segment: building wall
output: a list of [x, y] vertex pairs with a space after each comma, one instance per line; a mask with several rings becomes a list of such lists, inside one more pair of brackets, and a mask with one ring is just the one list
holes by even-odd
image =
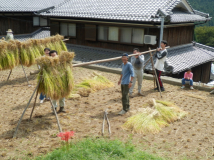
[[6, 16], [0, 16], [0, 35], [6, 35], [6, 31], [9, 29], [12, 29], [14, 34], [22, 34], [31, 33], [37, 30], [38, 29], [40, 28], [38, 27], [34, 27], [33, 24], [33, 17], [31, 16], [16, 16], [10, 17], [12, 16], [8, 17], [10, 16], [4, 17]]
[[174, 46], [190, 43], [193, 41], [194, 27], [195, 26], [180, 26], [182, 27], [177, 27], [165, 28], [164, 31], [163, 39], [166, 40], [167, 40], [169, 46]]
[[[156, 45], [152, 45], [142, 44], [143, 45], [137, 44], [131, 44], [127, 43], [115, 42], [99, 41], [97, 37], [95, 40], [86, 40], [85, 35], [86, 30], [86, 26], [91, 24], [87, 24], [80, 22], [77, 23], [76, 22], [68, 21], [68, 23], [72, 23], [76, 23], [76, 33], [76, 37], [69, 38], [70, 40], [65, 42], [69, 43], [88, 46], [95, 47], [105, 48], [110, 49], [124, 51], [132, 51], [132, 49], [137, 47], [141, 50], [139, 51], [145, 51], [149, 49], [150, 46], [152, 50], [158, 47], [158, 41], [160, 34], [160, 29], [158, 28], [150, 27], [145, 27], [139, 26], [137, 27], [133, 25], [131, 27], [131, 24], [126, 26], [112, 23], [113, 24], [108, 24], [108, 26], [127, 27], [138, 28], [144, 28], [144, 35], [153, 35], [157, 36], [157, 43]], [[191, 27], [179, 27], [165, 28], [164, 31], [164, 39], [168, 41], [171, 47], [182, 44], [191, 43], [193, 39], [193, 32], [194, 26], [189, 26]], [[55, 35], [57, 33], [61, 34], [60, 33], [60, 23], [63, 23], [59, 21], [54, 20], [56, 21], [51, 20], [51, 35]], [[101, 24], [97, 23], [96, 26], [100, 25], [104, 26]], [[95, 34], [99, 33], [97, 31]]]

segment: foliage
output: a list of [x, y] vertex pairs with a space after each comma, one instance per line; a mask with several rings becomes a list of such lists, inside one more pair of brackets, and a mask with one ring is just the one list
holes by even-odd
[[162, 128], [175, 121], [184, 117], [187, 113], [182, 110], [173, 103], [172, 102], [164, 101], [158, 101], [153, 100], [154, 105], [153, 108], [144, 108], [136, 115], [129, 117], [127, 121], [122, 127], [122, 128], [131, 130], [135, 133], [151, 133], [155, 134], [160, 132]]
[[37, 60], [37, 64], [41, 66], [43, 66], [42, 67], [39, 74], [38, 75], [38, 82], [41, 76], [42, 80], [39, 87], [39, 93], [43, 93], [48, 97], [49, 97], [54, 100], [57, 100], [61, 98], [66, 97], [71, 94], [74, 85], [73, 83], [72, 64], [72, 60], [74, 57], [74, 52], [69, 52], [63, 51], [59, 56], [55, 57], [51, 57], [45, 56], [38, 59]]
[[122, 143], [122, 142], [118, 140], [114, 140], [96, 139], [85, 139], [83, 140], [78, 142], [74, 144], [73, 143], [69, 146], [69, 150], [68, 151], [66, 147], [63, 147], [50, 153], [47, 155], [36, 158], [36, 160], [68, 160], [66, 159], [73, 160], [124, 160], [135, 160], [139, 159], [148, 160], [162, 160], [162, 158], [151, 155], [134, 147], [131, 143]]
[[[193, 8], [197, 10], [202, 12], [209, 13], [210, 15], [210, 17], [214, 17], [214, 9], [213, 11], [214, 1], [212, 0], [188, 0]], [[210, 26], [214, 26], [214, 19], [210, 19], [212, 20], [210, 21], [203, 25]]]
[[196, 41], [199, 43], [203, 43], [202, 44], [214, 47], [214, 27], [209, 27], [206, 26], [202, 27], [197, 27], [195, 30]]

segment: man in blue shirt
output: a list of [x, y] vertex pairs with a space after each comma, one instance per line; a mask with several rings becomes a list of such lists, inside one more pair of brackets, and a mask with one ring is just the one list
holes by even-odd
[[134, 72], [132, 64], [129, 62], [128, 61], [128, 54], [126, 53], [125, 52], [122, 56], [122, 63], [123, 61], [122, 67], [122, 71], [120, 79], [118, 83], [119, 86], [121, 83], [122, 99], [123, 110], [121, 110], [118, 114], [122, 115], [126, 113], [129, 109], [130, 108], [129, 101], [129, 89], [132, 85], [132, 83], [134, 76]]

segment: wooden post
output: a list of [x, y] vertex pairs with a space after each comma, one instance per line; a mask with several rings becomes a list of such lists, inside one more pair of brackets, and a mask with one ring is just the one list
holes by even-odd
[[[157, 83], [158, 86], [157, 86], [159, 90], [161, 98], [162, 98], [162, 94], [161, 91], [160, 86], [157, 75], [154, 65], [153, 58], [152, 59], [152, 64], [153, 72], [154, 72]], [[151, 51], [150, 53], [150, 57], [152, 55]]]
[[22, 66], [22, 68], [24, 72], [25, 76], [27, 80], [28, 86], [31, 86], [28, 81], [27, 74], [26, 76], [25, 70], [22, 63], [22, 62], [20, 57], [20, 62]]
[[[156, 84], [155, 86], [155, 82], [156, 80], [154, 71], [155, 71], [153, 57], [152, 52], [150, 52], [150, 56], [152, 67], [153, 73], [154, 87], [155, 88]], [[148, 49], [151, 50], [151, 48]]]
[[34, 112], [35, 107], [38, 94], [38, 90], [40, 86], [41, 83], [39, 83], [39, 86], [38, 86], [36, 95], [33, 107], [31, 112], [30, 119], [31, 120], [33, 112]]
[[58, 127], [60, 132], [62, 132], [62, 131], [59, 121], [57, 114], [52, 102], [51, 98], [50, 97], [50, 102], [54, 113], [57, 121]]
[[21, 116], [21, 118], [20, 118], [17, 126], [15, 132], [13, 136], [13, 138], [15, 138], [20, 124], [25, 113], [30, 104], [31, 101], [34, 95], [38, 88], [41, 81], [42, 77], [40, 77], [39, 82], [37, 85], [37, 86], [34, 91], [29, 101], [28, 102], [28, 103]]
[[12, 68], [7, 79], [7, 81], [8, 81], [12, 72]]

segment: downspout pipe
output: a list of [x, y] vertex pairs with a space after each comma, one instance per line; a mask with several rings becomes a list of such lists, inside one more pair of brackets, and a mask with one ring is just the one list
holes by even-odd
[[161, 16], [161, 22], [160, 33], [159, 46], [160, 49], [161, 45], [160, 47], [161, 44], [162, 39], [163, 41], [163, 37], [164, 25], [164, 16]]

